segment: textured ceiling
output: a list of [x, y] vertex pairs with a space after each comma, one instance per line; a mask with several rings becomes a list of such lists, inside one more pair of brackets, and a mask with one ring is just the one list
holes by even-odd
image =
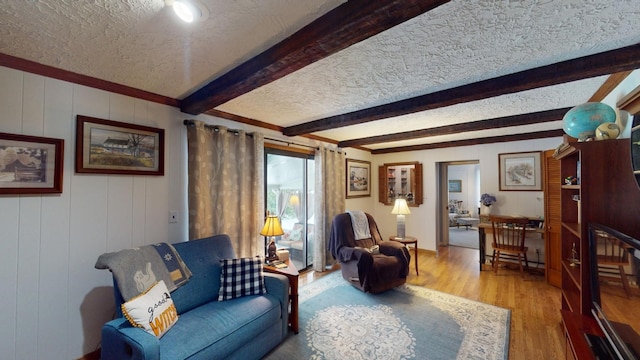
[[[284, 127], [447, 89], [545, 65], [640, 43], [640, 7], [637, 0], [544, 0], [536, 1], [454, 0], [219, 106], [217, 110]], [[240, 64], [286, 38], [307, 24], [344, 2], [333, 0], [201, 0], [211, 13], [205, 21], [189, 25], [180, 23], [162, 0], [96, 0], [92, 1], [56, 0], [30, 1], [0, 0], [0, 53], [6, 54], [173, 98], [181, 99]], [[560, 85], [532, 90], [336, 129], [322, 131], [312, 134], [339, 141], [573, 106], [587, 101], [608, 77], [602, 76]], [[483, 137], [560, 128], [559, 121], [522, 127], [479, 131], [398, 142], [366, 145], [372, 149]]]
[[275, 44], [342, 2], [338, 0], [270, 0], [201, 0], [211, 13], [206, 21], [190, 24], [182, 23], [163, 0], [95, 0], [91, 1], [59, 0], [27, 1], [19, 0], [0, 0], [0, 52], [174, 98], [184, 97], [204, 83], [223, 74], [235, 66]]

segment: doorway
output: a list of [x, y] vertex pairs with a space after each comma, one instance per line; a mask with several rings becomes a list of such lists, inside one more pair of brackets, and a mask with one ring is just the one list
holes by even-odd
[[437, 165], [439, 183], [438, 190], [438, 228], [437, 233], [439, 241], [437, 246], [460, 246], [478, 249], [478, 238], [477, 225], [479, 221], [480, 175], [480, 165], [478, 160], [468, 160], [466, 161], [442, 162]]
[[276, 214], [280, 220], [284, 235], [276, 237], [276, 245], [278, 249], [288, 250], [290, 260], [294, 262], [297, 269], [304, 269], [312, 265], [312, 254], [309, 250], [312, 245], [314, 230], [313, 201], [315, 172], [313, 155], [270, 148], [265, 148], [265, 189], [266, 209], [269, 213]]

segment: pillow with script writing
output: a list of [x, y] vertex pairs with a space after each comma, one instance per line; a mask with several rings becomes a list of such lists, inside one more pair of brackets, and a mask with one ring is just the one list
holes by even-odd
[[178, 320], [177, 311], [165, 284], [162, 280], [156, 283], [143, 293], [122, 304], [122, 311], [125, 316], [133, 326], [141, 328], [158, 338], [162, 337]]

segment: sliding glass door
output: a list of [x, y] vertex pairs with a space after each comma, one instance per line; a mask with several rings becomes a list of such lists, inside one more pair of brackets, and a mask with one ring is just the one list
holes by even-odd
[[276, 238], [277, 249], [287, 249], [293, 262], [298, 269], [304, 269], [312, 264], [312, 254], [310, 250], [313, 239], [314, 227], [313, 205], [314, 183], [314, 164], [313, 155], [287, 151], [278, 149], [266, 148], [265, 153], [266, 172], [265, 176], [266, 182], [266, 201], [267, 211], [278, 216], [285, 234]]

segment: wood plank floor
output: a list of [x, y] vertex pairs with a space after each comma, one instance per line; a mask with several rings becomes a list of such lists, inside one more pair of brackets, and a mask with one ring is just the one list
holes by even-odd
[[[488, 267], [480, 273], [478, 266], [478, 250], [453, 246], [441, 248], [439, 256], [429, 252], [420, 250], [418, 261], [420, 276], [415, 275], [414, 258], [411, 259], [410, 274], [407, 283], [432, 289], [474, 300], [506, 308], [511, 310], [511, 320], [509, 358], [514, 359], [565, 359], [560, 313], [560, 290], [545, 283], [544, 275], [526, 274], [524, 281], [517, 270], [499, 269], [497, 276]], [[327, 274], [310, 271], [300, 275], [300, 287]]]

